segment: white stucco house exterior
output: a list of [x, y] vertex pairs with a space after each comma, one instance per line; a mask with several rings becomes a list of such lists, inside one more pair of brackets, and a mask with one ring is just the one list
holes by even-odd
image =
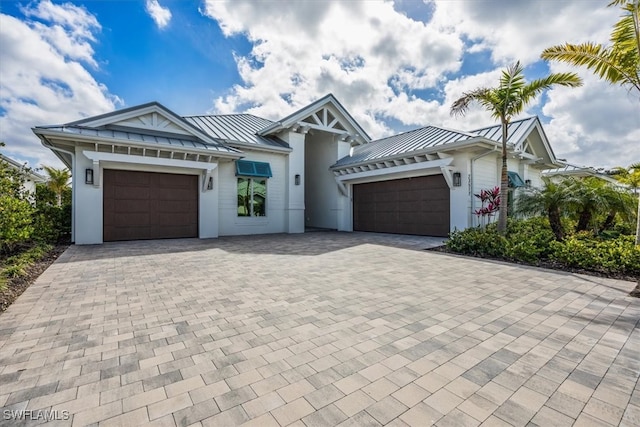
[[34, 194], [36, 190], [36, 184], [46, 182], [46, 178], [42, 175], [32, 170], [27, 168], [25, 165], [18, 162], [11, 158], [4, 155], [0, 153], [0, 161], [3, 161], [10, 168], [21, 171], [25, 171], [25, 179], [23, 183], [23, 190], [28, 193]]
[[[460, 131], [428, 126], [374, 141], [332, 94], [330, 94], [275, 122], [248, 114], [190, 116], [182, 117], [154, 102], [61, 125], [34, 127], [33, 132], [73, 171], [73, 239], [76, 244], [98, 244], [106, 241], [185, 237], [213, 238], [218, 236], [269, 233], [300, 233], [316, 228], [346, 231], [368, 231], [443, 236], [453, 229], [463, 229], [477, 224], [475, 193], [499, 185], [501, 135], [499, 125], [468, 131]], [[508, 145], [510, 178], [514, 185], [541, 185], [542, 171], [562, 166], [555, 157], [538, 118], [532, 117], [510, 123]]]

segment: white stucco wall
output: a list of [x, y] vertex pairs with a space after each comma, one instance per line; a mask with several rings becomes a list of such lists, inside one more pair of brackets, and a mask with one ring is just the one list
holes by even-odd
[[461, 175], [461, 186], [457, 187], [453, 186], [450, 189], [450, 231], [466, 229], [470, 223], [470, 218], [469, 214], [471, 206], [470, 198], [471, 190], [470, 184], [469, 155], [466, 153], [458, 153], [455, 157], [451, 165], [452, 173], [459, 172]]
[[315, 135], [307, 135], [305, 147], [305, 226], [332, 229], [338, 229], [338, 221], [337, 217], [339, 196], [333, 173], [328, 168], [338, 160], [338, 144], [334, 134], [324, 133], [319, 133]]
[[286, 232], [286, 211], [287, 177], [286, 159], [287, 153], [280, 154], [248, 150], [244, 149], [246, 155], [243, 160], [251, 161], [266, 162], [270, 163], [273, 176], [267, 179], [267, 187], [266, 216], [262, 217], [238, 217], [237, 212], [237, 182], [235, 162], [223, 163], [219, 165], [218, 178], [220, 183], [218, 212], [219, 222], [219, 235], [238, 235], [280, 233]]
[[[76, 177], [73, 188], [75, 205], [73, 212], [73, 237], [76, 244], [98, 244], [103, 243], [103, 169], [129, 170], [136, 171], [198, 175], [199, 205], [199, 238], [210, 238], [218, 236], [218, 222], [217, 217], [218, 207], [219, 180], [216, 164], [204, 164], [193, 167], [185, 167], [175, 166], [181, 162], [167, 159], [144, 158], [148, 162], [152, 162], [156, 164], [142, 164], [114, 161], [100, 161], [98, 165], [98, 176], [93, 177], [99, 185], [85, 184], [84, 179], [85, 169], [94, 168], [94, 162], [84, 154], [80, 147], [76, 149], [74, 177]], [[214, 189], [203, 191], [204, 172], [202, 168], [213, 168]], [[129, 156], [129, 160], [135, 160], [135, 156]]]
[[[287, 233], [303, 233], [305, 230], [305, 221], [304, 217], [305, 205], [305, 134], [291, 131], [286, 131], [280, 137], [287, 142], [292, 150], [286, 158], [285, 175], [286, 185], [285, 208], [285, 227]], [[296, 175], [299, 175], [299, 184], [296, 186], [295, 179]]]
[[531, 180], [531, 186], [534, 187], [541, 188], [544, 186], [544, 182], [542, 178], [542, 170], [534, 168], [529, 165], [526, 166], [527, 171], [525, 173], [525, 177], [522, 178]]

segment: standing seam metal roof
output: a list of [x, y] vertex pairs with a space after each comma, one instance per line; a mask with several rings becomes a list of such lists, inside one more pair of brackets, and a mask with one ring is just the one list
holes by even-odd
[[213, 144], [182, 138], [160, 136], [105, 128], [91, 128], [79, 126], [48, 126], [46, 127], [38, 127], [34, 129], [43, 129], [72, 134], [120, 140], [134, 143], [138, 142], [186, 148], [194, 148], [235, 154], [239, 154], [239, 151], [225, 146], [219, 143]]
[[409, 155], [413, 152], [423, 150], [429, 148], [456, 142], [468, 140], [479, 137], [476, 135], [455, 131], [432, 126], [429, 126], [381, 139], [355, 147], [352, 156], [347, 156], [341, 159], [332, 166], [337, 167], [378, 160], [381, 160], [403, 154]]
[[208, 135], [214, 138], [219, 139], [229, 143], [235, 142], [269, 146], [273, 147], [288, 148], [288, 144], [276, 137], [257, 135], [257, 132], [265, 128], [274, 124], [272, 121], [249, 114], [233, 114], [229, 115], [212, 115], [190, 116], [183, 117], [186, 121], [195, 126]]
[[[537, 120], [536, 116], [510, 122], [507, 128], [508, 130], [508, 139], [506, 143], [517, 144], [528, 129], [531, 124]], [[502, 142], [502, 126], [500, 124], [471, 131], [471, 133], [499, 142]]]

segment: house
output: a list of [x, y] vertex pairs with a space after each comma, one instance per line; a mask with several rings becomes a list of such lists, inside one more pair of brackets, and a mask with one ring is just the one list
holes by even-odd
[[556, 181], [566, 177], [582, 178], [595, 177], [621, 188], [626, 188], [627, 186], [621, 183], [610, 175], [600, 172], [592, 167], [583, 166], [579, 166], [561, 161], [560, 160], [560, 165], [555, 168], [543, 171], [542, 176]]
[[25, 171], [25, 180], [23, 184], [23, 190], [29, 193], [34, 194], [36, 190], [36, 184], [46, 182], [46, 178], [40, 174], [28, 168], [24, 165], [0, 153], [0, 162], [5, 162], [9, 168], [20, 171]]
[[[301, 233], [314, 228], [350, 231], [355, 230], [440, 236], [477, 224], [474, 193], [499, 185], [501, 135], [499, 125], [470, 131], [459, 131], [429, 126], [374, 141], [331, 93], [275, 122], [248, 114], [181, 116], [154, 102], [60, 125], [34, 127], [33, 131], [73, 172], [73, 238], [76, 244], [95, 244], [107, 241], [187, 237], [212, 238], [218, 236], [269, 233]], [[510, 123], [508, 144], [510, 181], [515, 187], [526, 184], [541, 185], [541, 171], [559, 166], [538, 119], [532, 117]]]

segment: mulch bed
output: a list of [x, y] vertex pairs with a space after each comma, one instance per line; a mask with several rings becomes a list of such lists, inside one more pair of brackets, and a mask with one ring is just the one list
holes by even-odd
[[0, 291], [0, 313], [4, 312], [45, 270], [69, 247], [70, 242], [60, 242], [46, 255], [41, 259], [27, 268], [27, 274], [21, 277], [10, 279], [5, 290]]
[[618, 273], [608, 273], [571, 267], [569, 267], [561, 263], [551, 260], [542, 260], [535, 264], [528, 263], [491, 257], [484, 257], [458, 253], [451, 251], [445, 246], [439, 246], [437, 247], [425, 249], [428, 250], [447, 253], [459, 256], [464, 256], [474, 258], [479, 258], [508, 263], [542, 268], [572, 273], [588, 275], [596, 277], [608, 278], [634, 282], [640, 282], [640, 276], [635, 276]]

